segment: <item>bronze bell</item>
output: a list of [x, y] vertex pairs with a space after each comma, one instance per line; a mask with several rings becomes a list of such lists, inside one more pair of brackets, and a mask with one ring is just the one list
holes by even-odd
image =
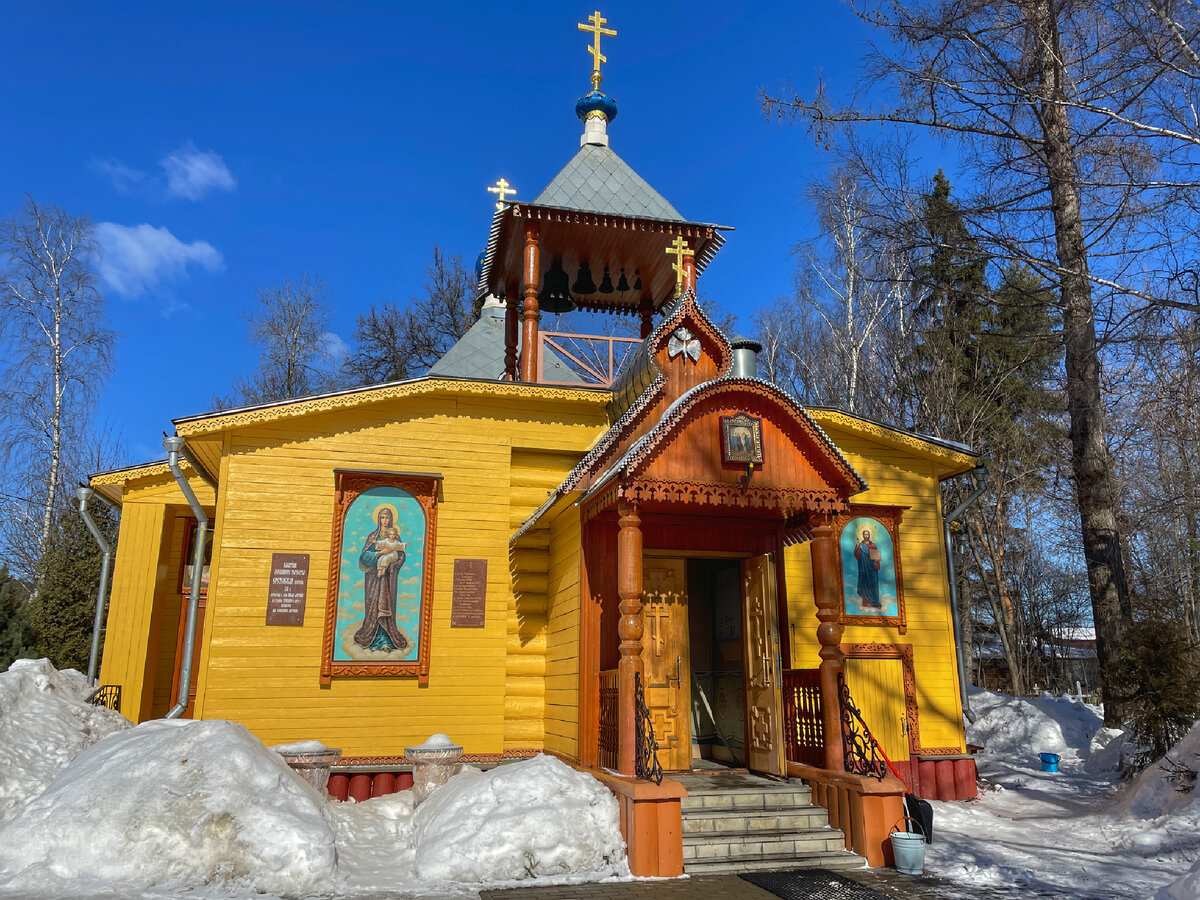
[[551, 313], [566, 313], [575, 309], [576, 305], [571, 296], [568, 288], [569, 278], [563, 267], [561, 259], [555, 258], [544, 277], [542, 289], [538, 296], [538, 304], [541, 311]]
[[592, 278], [590, 271], [589, 265], [586, 261], [580, 263], [579, 271], [575, 282], [571, 288], [571, 292], [577, 295], [589, 295], [596, 292], [596, 286]]
[[608, 266], [605, 264], [602, 280], [598, 288], [598, 291], [603, 294], [610, 294], [614, 292], [614, 288]]
[[618, 292], [624, 293], [630, 291], [630, 286], [626, 276], [624, 267], [622, 267], [620, 273], [619, 279], [616, 288]]

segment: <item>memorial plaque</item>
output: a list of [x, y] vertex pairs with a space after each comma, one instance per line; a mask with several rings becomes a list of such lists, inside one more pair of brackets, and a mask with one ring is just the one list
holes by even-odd
[[284, 553], [273, 553], [272, 560], [265, 625], [303, 625], [310, 554]]
[[453, 593], [451, 627], [483, 627], [485, 623], [486, 590], [487, 582], [487, 559], [456, 559], [454, 563], [453, 578]]

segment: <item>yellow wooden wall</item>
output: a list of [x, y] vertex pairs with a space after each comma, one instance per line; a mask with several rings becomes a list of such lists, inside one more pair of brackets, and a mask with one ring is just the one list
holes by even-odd
[[[921, 747], [964, 749], [942, 527], [942, 516], [936, 462], [872, 439], [856, 431], [823, 421], [821, 425], [868, 483], [870, 489], [852, 498], [854, 503], [907, 506], [900, 524], [901, 581], [907, 612], [907, 634], [892, 626], [850, 625], [845, 630], [842, 644], [873, 643], [911, 645], [913, 651]], [[785, 560], [793, 665], [798, 668], [816, 667], [819, 663], [809, 545], [803, 544], [787, 549]], [[861, 710], [868, 724], [891, 713], [868, 706]]]
[[[121, 712], [136, 722], [161, 715], [168, 711], [178, 623], [179, 595], [178, 583], [182, 534], [175, 521], [188, 515], [186, 501], [169, 473], [133, 480], [124, 486], [120, 530], [114, 561], [99, 682], [122, 686]], [[188, 479], [200, 502], [212, 513], [213, 491], [196, 477]]]
[[[341, 748], [346, 756], [390, 756], [438, 731], [446, 731], [470, 753], [496, 753], [511, 747], [540, 747], [545, 661], [520, 650], [546, 647], [544, 586], [541, 612], [521, 621], [513, 593], [513, 566], [508, 544], [514, 525], [533, 511], [607, 425], [602, 402], [450, 395], [407, 397], [273, 423], [243, 425], [228, 432], [222, 464], [217, 533], [198, 683], [197, 717], [239, 720], [267, 744], [313, 738]], [[415, 678], [335, 677], [327, 688], [318, 683], [328, 578], [335, 468], [441, 473], [444, 479], [438, 514], [429, 685], [420, 687]], [[272, 552], [309, 553], [310, 569], [304, 625], [265, 627], [267, 577]], [[485, 628], [450, 628], [453, 559], [482, 557], [489, 562]], [[523, 448], [537, 448], [547, 460]]]
[[581, 541], [581, 528], [579, 512], [573, 505], [568, 507], [555, 519], [550, 531], [548, 582], [548, 638], [546, 660], [546, 722], [545, 748], [578, 759]]

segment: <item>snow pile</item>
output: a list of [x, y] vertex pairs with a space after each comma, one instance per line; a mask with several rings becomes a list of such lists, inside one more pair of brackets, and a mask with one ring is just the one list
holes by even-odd
[[59, 772], [81, 752], [108, 734], [132, 727], [131, 723], [119, 713], [85, 703], [92, 690], [81, 674], [73, 670], [58, 671], [45, 659], [15, 661], [7, 672], [0, 673], [0, 823], [8, 821], [30, 800], [40, 794]]
[[156, 720], [107, 737], [77, 757], [45, 790], [0, 831], [0, 886], [14, 892], [45, 890], [49, 883], [77, 887], [81, 883], [138, 887], [221, 884], [294, 896], [330, 886], [338, 865], [333, 829], [324, 815], [328, 802], [242, 726], [224, 721]]
[[984, 755], [989, 757], [1015, 759], [1036, 758], [1040, 752], [1055, 753], [1065, 757], [1084, 759], [1088, 756], [1092, 739], [1102, 724], [1102, 714], [1098, 708], [1069, 698], [1056, 698], [1048, 694], [1035, 698], [1017, 698], [989, 691], [973, 690], [970, 696], [971, 709], [977, 716], [976, 722], [967, 726], [967, 742], [985, 746]]
[[[1103, 727], [1101, 710], [1068, 697], [1017, 698], [974, 690], [970, 705], [980, 716], [967, 730], [968, 742], [987, 745], [977, 758], [981, 778], [987, 789], [971, 803], [935, 803], [935, 842], [927, 848], [926, 870], [963, 888], [985, 886], [1036, 897], [1048, 894], [1092, 900], [1103, 898], [1156, 897], [1160, 900], [1200, 899], [1200, 871], [1187, 875], [1190, 865], [1200, 858], [1200, 818], [1189, 800], [1170, 796], [1174, 788], [1168, 773], [1147, 774], [1125, 790], [1119, 790], [1124, 734]], [[1200, 736], [1191, 735], [1171, 756], [1200, 757]], [[1050, 752], [1061, 755], [1058, 773], [1043, 773], [1037, 753]], [[1192, 877], [1194, 884], [1185, 884], [1180, 876]], [[1176, 888], [1162, 887], [1178, 880]]]
[[616, 799], [599, 781], [545, 755], [483, 773], [466, 767], [419, 806], [414, 815], [414, 841], [417, 875], [424, 880], [474, 883], [521, 880], [549, 876], [580, 875], [593, 879], [628, 874]]

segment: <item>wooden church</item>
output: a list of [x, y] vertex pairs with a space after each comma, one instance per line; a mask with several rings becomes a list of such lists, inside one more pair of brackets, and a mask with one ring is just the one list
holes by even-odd
[[[616, 106], [601, 90], [599, 37], [614, 34], [597, 12], [582, 29], [594, 35], [592, 89], [576, 105], [584, 130], [579, 151], [531, 203], [511, 197], [502, 181], [479, 277], [485, 308], [467, 335], [421, 378], [175, 419], [167, 460], [95, 475], [90, 486], [122, 510], [100, 678], [134, 722], [167, 715], [237, 720], [268, 744], [314, 739], [344, 752], [331, 789], [364, 797], [404, 783], [404, 748], [442, 731], [463, 745], [470, 763], [489, 765], [546, 752], [597, 775], [618, 795], [635, 875], [705, 871], [690, 842], [688, 794], [705, 795], [705, 772], [803, 779], [848, 847], [881, 865], [905, 789], [941, 799], [974, 797], [974, 768], [964, 738], [940, 484], [978, 467], [970, 449], [829, 409], [807, 409], [755, 372], [755, 343], [723, 335], [696, 302], [695, 283], [725, 242], [721, 227], [685, 218], [608, 147]], [[543, 313], [574, 309], [636, 317], [641, 340], [556, 334], [541, 328]]]

